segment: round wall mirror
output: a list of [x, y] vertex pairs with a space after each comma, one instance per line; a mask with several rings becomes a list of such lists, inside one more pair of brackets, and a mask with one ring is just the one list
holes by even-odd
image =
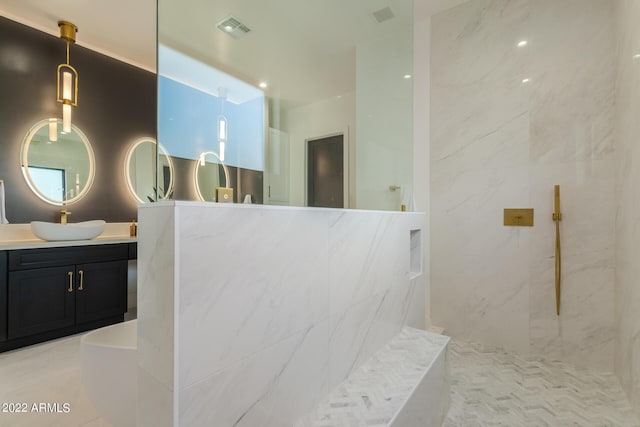
[[166, 149], [153, 138], [147, 137], [136, 141], [132, 144], [127, 153], [125, 159], [125, 177], [130, 193], [137, 201], [142, 203], [153, 202], [156, 200], [156, 183], [155, 179], [156, 175], [156, 156], [158, 156], [157, 183], [157, 195], [160, 200], [170, 199], [173, 192], [174, 178], [174, 167]]
[[212, 151], [200, 153], [199, 159], [196, 163], [194, 170], [194, 181], [197, 195], [200, 201], [215, 201], [216, 188], [229, 186], [229, 176], [227, 168], [216, 153]]
[[21, 157], [21, 166], [24, 177], [31, 190], [43, 201], [57, 206], [70, 205], [79, 201], [90, 191], [95, 175], [95, 161], [94, 154], [88, 139], [78, 127], [72, 124], [70, 133], [62, 133], [62, 119], [51, 118], [38, 121], [29, 131], [22, 142]]

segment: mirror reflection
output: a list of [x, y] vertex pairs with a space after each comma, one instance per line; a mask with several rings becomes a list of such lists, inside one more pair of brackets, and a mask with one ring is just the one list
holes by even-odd
[[200, 201], [216, 201], [216, 188], [224, 187], [228, 187], [229, 183], [229, 174], [226, 166], [221, 160], [218, 154], [212, 151], [202, 152], [195, 165], [194, 172], [194, 182], [197, 195]]
[[[387, 7], [364, 0], [349, 2], [330, 1], [300, 4], [294, 1], [267, 3], [256, 0], [203, 2], [192, 0], [177, 2], [159, 0], [158, 5], [158, 110], [159, 138], [173, 156], [195, 160], [194, 152], [226, 149], [225, 162], [228, 166], [260, 171], [263, 175], [263, 199], [266, 204], [398, 210], [412, 198], [413, 109], [412, 88], [413, 52], [413, 0], [396, 0]], [[313, 157], [319, 151], [332, 151], [323, 163], [331, 174], [317, 173], [319, 168], [309, 168], [319, 160]], [[214, 124], [223, 107], [225, 120], [225, 132]], [[330, 145], [334, 135], [342, 135], [342, 150]], [[252, 93], [257, 90], [264, 95], [264, 103]]]
[[90, 189], [95, 175], [95, 159], [89, 140], [77, 126], [71, 125], [71, 133], [63, 133], [62, 128], [62, 119], [51, 118], [39, 121], [31, 128], [23, 140], [21, 152], [21, 164], [23, 175], [30, 189], [42, 200], [50, 204], [61, 206], [76, 203], [86, 195]]
[[[173, 163], [166, 150], [160, 143], [159, 147], [155, 138], [146, 137], [134, 142], [128, 150], [125, 160], [125, 176], [129, 191], [134, 198], [139, 202], [144, 203], [156, 201], [156, 193], [158, 200], [168, 199], [172, 196], [174, 176], [175, 175]], [[156, 169], [156, 156], [158, 166]]]

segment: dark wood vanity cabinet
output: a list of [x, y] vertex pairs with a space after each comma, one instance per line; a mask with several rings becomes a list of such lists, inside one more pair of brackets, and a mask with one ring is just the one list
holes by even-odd
[[13, 250], [0, 253], [0, 315], [0, 351], [7, 350], [123, 321], [127, 306], [127, 277], [128, 261], [134, 252], [129, 243], [74, 247]]

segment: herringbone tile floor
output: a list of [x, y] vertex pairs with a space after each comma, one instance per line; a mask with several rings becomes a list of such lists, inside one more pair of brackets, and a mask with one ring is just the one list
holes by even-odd
[[442, 427], [478, 427], [482, 426], [537, 427], [547, 426], [558, 427], [570, 426], [601, 427], [640, 427], [640, 423], [634, 415], [626, 396], [614, 374], [593, 373], [566, 363], [555, 361], [546, 361], [539, 358], [523, 357], [480, 345], [451, 341], [448, 354], [451, 379], [451, 408]]

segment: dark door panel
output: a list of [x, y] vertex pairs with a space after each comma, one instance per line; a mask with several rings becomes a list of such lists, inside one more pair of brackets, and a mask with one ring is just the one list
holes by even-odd
[[127, 272], [128, 264], [126, 260], [100, 263], [81, 264], [76, 266], [77, 278], [76, 307], [76, 322], [81, 323], [121, 315], [126, 312], [127, 298]]
[[344, 208], [344, 167], [343, 144], [343, 135], [335, 136], [308, 141], [308, 177], [307, 181], [308, 187], [307, 195], [308, 202], [308, 206], [315, 207]]
[[9, 272], [8, 289], [8, 339], [31, 335], [73, 325], [75, 321], [74, 316], [75, 292], [75, 274], [73, 265], [24, 271]]

